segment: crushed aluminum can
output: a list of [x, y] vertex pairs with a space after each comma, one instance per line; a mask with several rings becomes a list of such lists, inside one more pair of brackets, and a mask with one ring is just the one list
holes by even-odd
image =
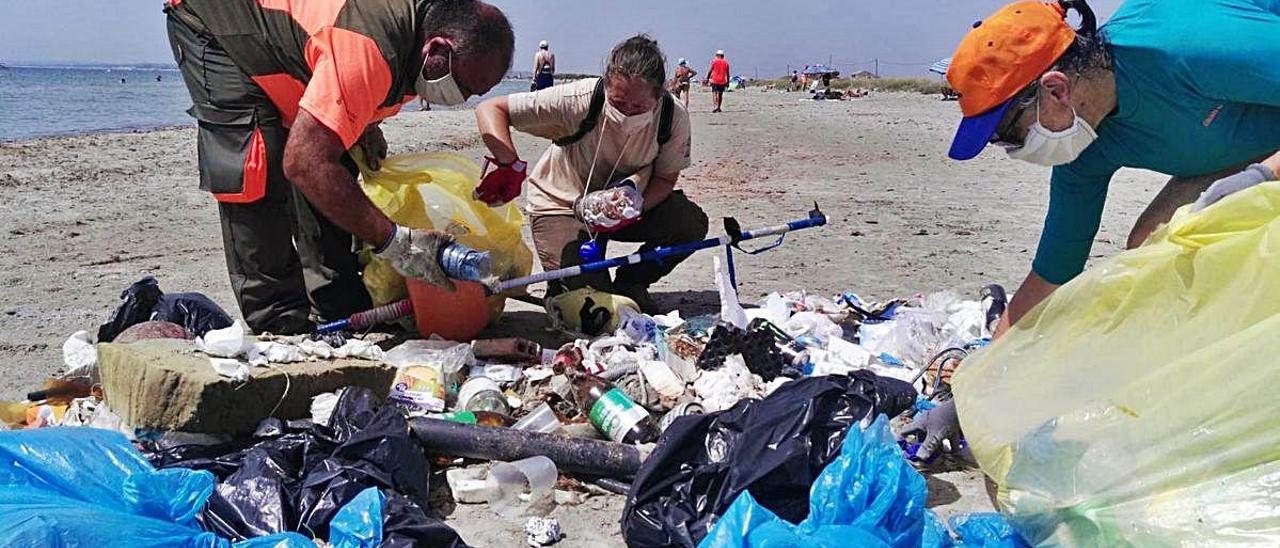
[[542, 518], [538, 517], [530, 517], [525, 524], [526, 541], [529, 546], [534, 547], [548, 546], [561, 540], [563, 536], [558, 520], [553, 517]]

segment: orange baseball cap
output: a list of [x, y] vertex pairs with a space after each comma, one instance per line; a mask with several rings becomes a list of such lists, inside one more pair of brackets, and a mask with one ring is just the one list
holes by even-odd
[[1076, 34], [1067, 22], [1065, 9], [1057, 3], [1046, 3], [1039, 0], [1024, 0], [1007, 5], [986, 19], [978, 21], [957, 47], [946, 75], [949, 84], [961, 95], [960, 104], [964, 118], [959, 127], [949, 152], [950, 157], [957, 160], [966, 160], [977, 156], [988, 143], [1016, 94], [1053, 66], [1056, 61], [1074, 42]]

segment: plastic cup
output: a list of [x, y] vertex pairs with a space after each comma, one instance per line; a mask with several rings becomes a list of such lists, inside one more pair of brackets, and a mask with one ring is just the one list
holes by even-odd
[[541, 433], [554, 433], [560, 430], [562, 425], [549, 404], [543, 402], [530, 413], [515, 423], [512, 427], [513, 429]]
[[486, 482], [489, 502], [500, 514], [524, 508], [531, 510], [546, 506], [548, 501], [552, 500], [553, 490], [559, 475], [555, 463], [545, 456], [536, 456], [516, 461], [497, 463], [490, 469]]

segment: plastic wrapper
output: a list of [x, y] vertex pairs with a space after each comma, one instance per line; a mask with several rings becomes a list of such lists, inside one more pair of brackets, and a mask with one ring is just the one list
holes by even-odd
[[633, 483], [622, 519], [622, 532], [629, 546], [695, 546], [739, 495], [748, 491], [769, 510], [788, 521], [798, 522], [808, 515], [808, 490], [822, 469], [838, 455], [843, 440], [850, 427], [881, 413], [895, 416], [912, 405], [917, 394], [905, 383], [858, 370], [849, 376], [813, 377], [786, 383], [764, 400], [745, 399], [723, 412], [678, 417], [665, 431], [652, 455], [644, 462]]
[[[362, 166], [362, 188], [373, 204], [396, 223], [413, 228], [433, 229], [450, 233], [460, 243], [474, 250], [490, 252], [493, 274], [502, 280], [529, 275], [534, 255], [520, 237], [525, 218], [514, 202], [498, 207], [491, 207], [471, 197], [481, 175], [479, 167], [468, 158], [454, 153], [431, 152], [391, 156], [383, 160], [379, 171], [370, 171]], [[364, 268], [363, 277], [375, 306], [394, 302], [408, 297], [403, 278], [386, 262], [375, 258]], [[489, 299], [491, 318], [499, 317], [505, 305], [505, 296], [495, 295]]]
[[[156, 471], [122, 434], [95, 429], [71, 428], [0, 432], [0, 546], [191, 547], [230, 547], [233, 543], [201, 529], [196, 517], [215, 486], [213, 476], [207, 472], [181, 469]], [[240, 547], [257, 546], [314, 547], [307, 538], [293, 534], [282, 534], [235, 545]]]
[[925, 508], [928, 494], [925, 480], [900, 454], [886, 417], [882, 415], [865, 430], [856, 427], [844, 440], [839, 456], [823, 469], [810, 490], [809, 514], [802, 522], [794, 523], [779, 517], [763, 506], [748, 491], [740, 495], [700, 544], [699, 548], [761, 548], [783, 546], [813, 546], [906, 547], [937, 548], [948, 546], [1018, 547], [1026, 545], [999, 515], [987, 514], [972, 518], [967, 516], [953, 522], [964, 537], [955, 542], [935, 514]]
[[433, 339], [429, 340], [410, 340], [386, 352], [385, 361], [398, 369], [388, 399], [391, 403], [411, 413], [440, 412], [445, 409], [446, 398], [450, 385], [455, 384], [461, 370], [475, 362], [471, 345]]
[[161, 468], [179, 467], [210, 471], [220, 480], [199, 518], [206, 528], [228, 538], [240, 539], [284, 531], [294, 531], [324, 539], [329, 538], [330, 523], [340, 509], [368, 488], [378, 488], [386, 498], [382, 513], [384, 546], [399, 538], [399, 545], [464, 546], [454, 530], [426, 514], [429, 464], [421, 448], [409, 437], [406, 419], [393, 407], [377, 405], [375, 396], [366, 389], [351, 387], [342, 390], [328, 426], [265, 419], [251, 440], [212, 446], [180, 445], [149, 454], [149, 459]]
[[582, 197], [576, 207], [581, 220], [588, 226], [596, 230], [609, 230], [625, 222], [632, 221], [640, 217], [643, 209], [643, 195], [633, 184], [624, 183], [601, 190], [588, 193]]
[[967, 360], [952, 383], [961, 424], [971, 449], [986, 473], [999, 484], [998, 499], [1011, 514], [1011, 521], [1030, 542], [1065, 545], [1148, 546], [1181, 545], [1280, 545], [1280, 511], [1273, 482], [1280, 472], [1280, 450], [1271, 436], [1280, 419], [1273, 404], [1280, 371], [1273, 362], [1280, 351], [1280, 221], [1280, 183], [1270, 182], [1232, 195], [1195, 215], [1184, 207], [1141, 247], [1102, 261], [1055, 292], [992, 345]]
[[126, 289], [121, 295], [122, 303], [99, 329], [97, 335], [97, 342], [109, 342], [132, 325], [152, 320], [166, 321], [182, 326], [194, 336], [201, 336], [210, 330], [224, 328], [232, 325], [232, 320], [222, 308], [202, 294], [196, 293], [164, 294], [154, 277], [146, 276]]

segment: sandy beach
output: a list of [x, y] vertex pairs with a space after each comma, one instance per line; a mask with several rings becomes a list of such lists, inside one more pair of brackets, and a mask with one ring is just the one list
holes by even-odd
[[[728, 94], [723, 114], [710, 114], [710, 94], [693, 94], [693, 166], [683, 174], [679, 185], [714, 218], [734, 216], [746, 227], [769, 225], [804, 216], [816, 200], [831, 220], [826, 228], [792, 234], [782, 248], [754, 257], [737, 256], [741, 299], [752, 304], [771, 291], [803, 289], [823, 295], [850, 289], [865, 297], [887, 298], [950, 289], [969, 295], [994, 282], [1014, 290], [1029, 268], [1047, 204], [1048, 170], [1008, 159], [996, 149], [967, 164], [946, 159], [946, 148], [960, 114], [957, 104], [915, 94], [880, 93], [848, 102], [804, 100], [801, 94], [748, 90]], [[95, 330], [117, 304], [120, 291], [145, 274], [156, 275], [164, 291], [201, 291], [238, 316], [226, 274], [215, 202], [197, 188], [194, 128], [42, 139], [0, 145], [0, 235], [0, 399], [18, 399], [61, 366], [61, 344], [74, 330]], [[477, 159], [483, 156], [471, 111], [409, 112], [383, 124], [392, 153], [451, 149]], [[1165, 181], [1163, 175], [1126, 169], [1113, 180], [1108, 205], [1093, 256], [1113, 255], [1122, 248], [1133, 220]], [[712, 251], [690, 259], [654, 289], [660, 305], [690, 314], [709, 311], [717, 304], [711, 272]], [[608, 497], [557, 510], [568, 536], [562, 546], [621, 544], [616, 525], [623, 497]], [[485, 508], [463, 507], [448, 519], [475, 546], [512, 546], [521, 524], [500, 523]], [[970, 470], [930, 481], [935, 503], [949, 509], [983, 509], [980, 475]], [[539, 309], [517, 302], [491, 332], [529, 336], [550, 345], [554, 340]], [[516, 142], [524, 158], [536, 159], [548, 143], [520, 135]]]

